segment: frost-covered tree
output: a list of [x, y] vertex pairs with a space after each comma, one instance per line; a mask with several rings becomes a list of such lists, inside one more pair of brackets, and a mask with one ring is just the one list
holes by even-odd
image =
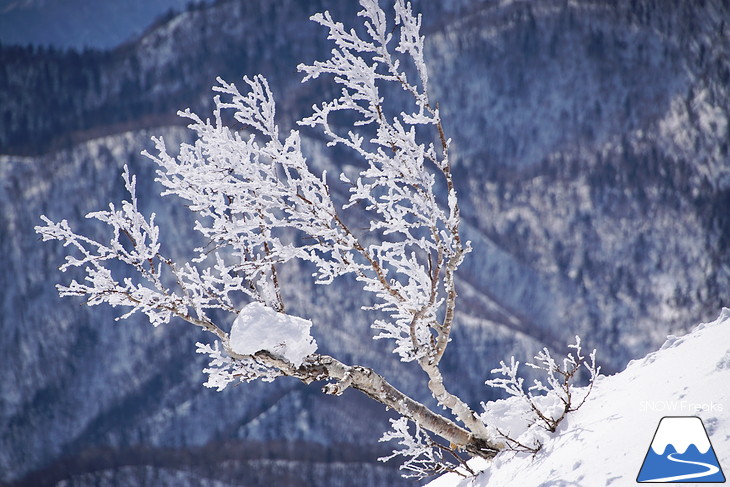
[[[303, 153], [298, 131], [282, 132], [276, 122], [274, 98], [264, 77], [244, 78], [245, 92], [219, 78], [212, 121], [187, 111], [181, 112], [198, 138], [193, 145], [184, 144], [171, 155], [162, 139], [155, 139], [156, 154], [145, 154], [159, 165], [158, 178], [166, 195], [179, 196], [196, 216], [196, 227], [206, 244], [191, 251], [190, 262], [180, 262], [163, 255], [154, 214], [147, 217], [138, 210], [134, 178], [125, 167], [123, 176], [130, 199], [88, 216], [109, 225], [112, 238], [105, 243], [75, 233], [65, 220], [56, 223], [43, 216], [45, 224], [36, 228], [45, 240], [59, 240], [74, 249], [60, 270], [79, 267], [87, 273], [84, 281], [58, 286], [61, 296], [86, 296], [89, 306], [103, 303], [130, 308], [123, 318], [141, 311], [155, 327], [177, 317], [216, 335], [215, 345], [198, 344], [198, 351], [210, 355], [208, 386], [222, 389], [231, 382], [292, 376], [306, 383], [324, 383], [323, 392], [338, 395], [348, 388], [356, 389], [400, 414], [384, 440], [398, 440], [404, 448], [393, 453], [408, 458], [403, 467], [417, 476], [460, 468], [461, 454], [490, 458], [507, 445], [503, 437], [446, 387], [440, 366], [453, 330], [457, 297], [455, 274], [471, 247], [460, 235], [460, 214], [451, 168], [450, 139], [445, 135], [439, 110], [429, 97], [421, 22], [404, 0], [395, 1], [394, 19], [389, 22], [376, 0], [361, 0], [363, 28], [349, 30], [325, 12], [311, 18], [328, 29], [335, 46], [329, 59], [298, 67], [306, 80], [329, 75], [341, 88], [338, 97], [313, 106], [313, 113], [298, 124], [321, 130], [332, 146], [344, 146], [364, 160], [361, 172], [333, 178], [312, 172]], [[374, 369], [347, 363], [318, 352], [309, 321], [287, 315], [278, 268], [296, 259], [311, 265], [317, 284], [329, 284], [343, 275], [352, 275], [372, 297], [364, 301], [373, 312], [374, 339], [386, 339], [403, 362], [415, 362], [423, 370], [427, 387], [444, 412], [435, 412], [397, 389]], [[343, 215], [354, 205], [370, 218], [369, 228], [355, 230]], [[411, 102], [399, 112], [385, 99], [394, 89], [403, 91]], [[136, 271], [133, 278], [116, 279], [108, 263], [118, 260]], [[334, 183], [349, 187], [349, 199], [343, 206], [334, 203], [331, 188]], [[230, 331], [212, 318], [212, 310], [222, 310], [236, 316]], [[231, 117], [246, 128], [237, 132], [223, 122]]]

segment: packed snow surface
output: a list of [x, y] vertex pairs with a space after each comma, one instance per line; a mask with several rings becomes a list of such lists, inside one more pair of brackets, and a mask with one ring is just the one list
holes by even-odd
[[264, 350], [284, 358], [297, 367], [301, 365], [305, 357], [313, 353], [317, 350], [316, 340], [310, 335], [311, 321], [278, 312], [258, 302], [254, 302], [245, 306], [239, 314], [233, 324], [230, 335], [230, 347], [237, 353], [244, 355], [251, 355]]
[[[623, 372], [607, 377], [599, 377], [591, 394], [582, 408], [568, 416], [554, 434], [544, 434], [542, 448], [535, 456], [529, 453], [503, 452], [490, 463], [476, 462], [476, 466], [484, 471], [475, 478], [464, 479], [453, 474], [444, 475], [430, 483], [429, 487], [467, 487], [518, 486], [522, 487], [575, 486], [595, 487], [635, 485], [637, 476], [649, 448], [665, 440], [653, 437], [661, 420], [664, 416], [695, 416], [701, 419], [725, 475], [730, 473], [730, 351], [730, 309], [726, 308], [715, 322], [700, 325], [683, 337], [670, 336], [661, 348], [642, 359], [630, 362]], [[508, 417], [511, 399], [489, 404], [487, 410], [501, 411]], [[674, 447], [681, 451], [685, 446], [678, 444]], [[699, 449], [705, 446], [698, 440]]]

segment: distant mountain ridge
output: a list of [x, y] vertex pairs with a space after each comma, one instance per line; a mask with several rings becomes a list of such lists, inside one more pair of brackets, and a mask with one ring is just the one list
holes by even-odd
[[[139, 127], [161, 126], [178, 123], [177, 110], [189, 107], [197, 111], [209, 110], [211, 103], [210, 89], [218, 76], [231, 81], [239, 80], [244, 74], [266, 74], [277, 96], [285, 122], [292, 123], [293, 113], [310, 107], [316, 89], [300, 88], [300, 76], [295, 69], [297, 64], [330, 49], [319, 27], [309, 20], [309, 15], [327, 9], [341, 18], [354, 18], [358, 3], [327, 0], [294, 1], [290, 0], [262, 1], [217, 0], [213, 6], [198, 2], [177, 15], [160, 17], [152, 29], [111, 50], [65, 50], [58, 47], [21, 46], [0, 44], [0, 154], [36, 155], [70, 146], [90, 138]], [[443, 12], [458, 11], [459, 1], [449, 1], [434, 6], [433, 23]], [[324, 83], [313, 83], [326, 93], [334, 88]]]
[[[730, 163], [728, 148], [730, 70], [727, 1], [549, 1], [416, 2], [415, 9], [423, 9], [432, 89], [454, 143], [455, 173], [472, 251], [460, 273], [458, 325], [444, 361], [453, 389], [475, 406], [492, 397], [483, 384], [491, 367], [513, 353], [520, 361], [544, 344], [560, 350], [578, 332], [590, 348], [597, 347], [604, 370], [614, 372], [662, 342], [667, 333], [680, 331], [726, 304], [730, 284]], [[243, 471], [253, 485], [270, 485], [276, 458], [281, 459], [283, 483], [336, 481], [343, 461], [358, 465], [347, 485], [394, 485], [397, 466], [376, 464], [377, 438], [385, 427], [384, 412], [355, 395], [332, 399], [290, 381], [245, 385], [220, 394], [202, 388], [204, 359], [193, 354], [198, 332], [176, 325], [155, 330], [138, 321], [114, 323], [115, 310], [79, 307], [80, 302], [54, 296], [63, 249], [40, 244], [32, 230], [40, 214], [86, 226], [83, 215], [124, 197], [119, 173], [125, 162], [139, 175], [138, 191], [146, 212], [156, 212], [172, 254], [182, 254], [193, 236], [185, 208], [159, 197], [151, 163], [138, 155], [153, 135], [164, 135], [170, 146], [188, 138], [174, 112], [188, 106], [205, 116], [217, 74], [230, 81], [259, 72], [269, 77], [278, 102], [277, 113], [285, 130], [317, 100], [337, 89], [324, 82], [300, 84], [295, 64], [323, 57], [330, 46], [308, 15], [329, 7], [334, 16], [356, 25], [354, 1], [222, 1], [169, 18], [134, 42], [112, 51], [67, 52], [0, 46], [0, 154], [0, 247], [2, 274], [0, 362], [9, 375], [0, 385], [0, 482], [35, 479], [45, 471], [87, 486], [105, 478], [128, 484], [160, 475], [159, 485], [238, 485]], [[287, 269], [290, 309], [314, 322], [313, 334], [321, 348], [379, 368], [399, 386], [429, 401], [429, 394], [416, 388], [422, 378], [377, 343], [365, 349], [371, 335], [355, 283], [346, 281], [329, 288], [310, 286], [304, 268]], [[197, 462], [229, 441], [241, 446], [270, 443], [270, 455], [200, 469]], [[302, 130], [310, 164], [333, 173], [353, 159], [347, 152], [327, 153], [320, 135]], [[317, 444], [321, 462], [304, 457], [295, 449]], [[106, 460], [121, 451], [139, 463], [120, 465]], [[348, 445], [353, 451], [338, 457], [334, 445]], [[191, 462], [169, 460], [193, 454]], [[158, 452], [145, 460], [145, 447]]]
[[0, 5], [0, 43], [7, 45], [11, 44], [53, 47], [61, 49], [108, 49], [113, 48], [139, 34], [157, 18], [168, 12], [192, 8], [205, 1], [175, 0], [128, 0], [124, 2], [75, 0], [1, 0]]

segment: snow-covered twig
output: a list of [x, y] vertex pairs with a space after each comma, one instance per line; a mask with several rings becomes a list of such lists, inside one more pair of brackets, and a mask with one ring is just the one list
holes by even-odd
[[[111, 228], [112, 235], [108, 243], [103, 243], [73, 232], [66, 220], [56, 223], [42, 215], [45, 226], [37, 226], [36, 231], [42, 235], [43, 240], [58, 240], [64, 242], [64, 246], [73, 246], [80, 257], [68, 255], [60, 270], [64, 272], [73, 267], [83, 268], [87, 276], [83, 282], [72, 280], [70, 285], [57, 285], [60, 296], [85, 296], [89, 306], [105, 303], [115, 306], [126, 306], [131, 309], [118, 319], [124, 319], [137, 312], [145, 314], [151, 323], [156, 326], [170, 321], [171, 317], [176, 316], [212, 332], [222, 339], [226, 335], [207, 317], [206, 310], [217, 308], [229, 309], [227, 293], [220, 293], [211, 282], [203, 277], [190, 264], [180, 268], [160, 252], [159, 229], [154, 222], [154, 213], [147, 219], [138, 209], [136, 193], [136, 180], [125, 164], [123, 176], [126, 188], [130, 196], [129, 201], [122, 201], [120, 209], [110, 203], [109, 210], [90, 213], [86, 216], [104, 223]], [[136, 271], [138, 279], [126, 278], [117, 281], [108, 264], [113, 261], [122, 262]], [[169, 285], [170, 281], [176, 283], [176, 289]], [[230, 281], [225, 281], [223, 287], [230, 286]]]
[[[342, 179], [352, 185], [348, 207], [358, 204], [373, 214], [370, 230], [391, 237], [386, 241], [371, 245], [361, 252], [375, 270], [359, 276], [368, 291], [374, 292], [381, 301], [374, 308], [388, 314], [391, 319], [374, 321], [373, 327], [380, 331], [376, 338], [393, 339], [396, 344], [394, 351], [407, 361], [423, 359], [437, 364], [445, 349], [453, 319], [453, 310], [456, 294], [452, 275], [470, 248], [459, 237], [459, 212], [452, 180], [448, 152], [450, 142], [444, 137], [439, 112], [430, 105], [427, 90], [428, 75], [423, 57], [423, 38], [420, 33], [421, 18], [413, 15], [410, 4], [401, 0], [395, 1], [395, 24], [388, 25], [385, 14], [375, 0], [362, 0], [359, 15], [364, 18], [366, 36], [362, 36], [332, 19], [328, 12], [314, 15], [312, 19], [329, 29], [329, 37], [336, 46], [330, 59], [298, 67], [306, 74], [305, 80], [329, 74], [343, 87], [340, 97], [313, 107], [314, 114], [302, 120], [301, 124], [320, 128], [330, 139], [330, 145], [344, 145], [358, 153], [369, 164], [354, 182], [343, 174]], [[394, 116], [386, 116], [383, 89], [386, 83], [394, 83], [413, 96], [415, 111]], [[331, 114], [349, 110], [356, 118], [355, 127], [341, 134], [330, 122]], [[434, 192], [437, 176], [447, 184], [448, 210], [440, 208]], [[405, 68], [409, 62], [418, 74], [417, 82], [411, 82]], [[390, 47], [396, 26], [401, 34], [394, 48]], [[441, 146], [419, 142], [430, 138], [438, 140]], [[440, 309], [444, 310], [442, 323], [437, 320]]]
[[[455, 473], [463, 477], [476, 475], [466, 462], [452, 447], [443, 445], [437, 442], [415, 422], [410, 421], [407, 417], [401, 417], [397, 419], [390, 419], [391, 430], [384, 433], [380, 440], [382, 442], [396, 441], [402, 448], [394, 450], [391, 455], [379, 458], [379, 461], [386, 462], [399, 456], [404, 459], [400, 469], [405, 471], [403, 477], [420, 479], [449, 472]], [[443, 453], [448, 453], [453, 460], [447, 459]], [[411, 432], [410, 423], [413, 423], [413, 432]]]
[[206, 354], [211, 360], [207, 368], [203, 369], [204, 373], [208, 374], [208, 380], [203, 384], [207, 387], [214, 388], [221, 392], [230, 383], [236, 381], [243, 381], [248, 382], [259, 379], [265, 382], [270, 382], [283, 374], [279, 371], [258, 360], [253, 356], [234, 358], [228, 353], [220, 349], [219, 342], [215, 342], [213, 346], [201, 343], [196, 343], [197, 353]]

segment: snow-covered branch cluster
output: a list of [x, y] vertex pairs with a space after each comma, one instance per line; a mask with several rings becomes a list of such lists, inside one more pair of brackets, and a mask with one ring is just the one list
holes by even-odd
[[[170, 155], [162, 139], [155, 139], [158, 155], [148, 155], [159, 164], [158, 179], [169, 193], [183, 198], [197, 217], [196, 227], [209, 244], [196, 250], [198, 263], [214, 255], [218, 266], [210, 273], [233, 289], [282, 312], [285, 308], [275, 267], [295, 258], [314, 263], [318, 283], [329, 283], [339, 276], [351, 273], [379, 298], [375, 307], [389, 318], [374, 321], [379, 337], [395, 340], [394, 350], [406, 361], [423, 358], [438, 362], [448, 340], [455, 297], [453, 274], [469, 247], [462, 244], [458, 231], [459, 217], [448, 157], [448, 142], [443, 136], [439, 113], [429, 105], [420, 21], [403, 1], [396, 2], [396, 25], [401, 33], [393, 54], [391, 29], [376, 1], [362, 1], [366, 35], [364, 39], [333, 20], [327, 11], [312, 18], [328, 28], [336, 47], [330, 60], [299, 66], [308, 79], [328, 74], [344, 86], [341, 97], [314, 107], [314, 113], [299, 124], [322, 128], [332, 145], [343, 144], [358, 152], [368, 164], [353, 183], [344, 173], [339, 178], [351, 186], [349, 200], [342, 210], [358, 204], [373, 216], [368, 233], [383, 239], [368, 246], [350, 230], [332, 201], [326, 175], [316, 176], [311, 172], [302, 153], [299, 133], [293, 130], [282, 140], [275, 118], [275, 103], [265, 77], [244, 78], [248, 91], [242, 94], [236, 86], [219, 79], [213, 120], [204, 120], [189, 111], [181, 112], [197, 135], [195, 144], [183, 144], [177, 156]], [[416, 111], [387, 119], [379, 85], [392, 82], [411, 94]], [[372, 126], [361, 133], [354, 128], [341, 137], [329, 123], [330, 113], [346, 110], [356, 114], [355, 127]], [[434, 189], [438, 175], [448, 189], [446, 211], [438, 204]], [[419, 80], [412, 85], [396, 54], [410, 60]], [[225, 110], [248, 131], [241, 134], [223, 123]], [[431, 133], [421, 134], [421, 126], [431, 126]], [[233, 308], [227, 291], [222, 299]], [[436, 321], [442, 306], [443, 322]]]
[[[344, 271], [347, 252], [353, 243], [334, 222], [335, 211], [324, 176], [316, 177], [309, 170], [301, 151], [299, 134], [293, 130], [282, 142], [279, 136], [279, 129], [274, 120], [275, 106], [267, 81], [259, 75], [251, 79], [243, 78], [250, 91], [244, 95], [234, 86], [219, 79], [220, 85], [213, 89], [227, 98], [223, 102], [220, 95], [215, 97], [214, 121], [204, 120], [189, 111], [179, 113], [193, 122], [188, 126], [198, 135], [194, 145], [183, 144], [177, 157], [169, 155], [163, 139], [155, 139], [158, 156], [148, 155], [159, 164], [158, 179], [166, 189], [163, 194], [174, 194], [189, 202], [189, 208], [197, 215], [196, 227], [209, 244], [196, 250], [198, 263], [213, 254], [221, 267], [215, 270], [219, 276], [241, 276], [236, 290], [279, 311], [285, 311], [275, 266], [296, 258], [310, 260], [319, 266], [320, 280], [329, 281]], [[232, 130], [222, 123], [222, 110], [231, 110], [235, 119], [252, 131], [246, 135]], [[311, 243], [296, 245], [296, 235], [297, 231], [311, 237]]]
[[[125, 165], [123, 176], [126, 188], [130, 196], [129, 201], [122, 201], [120, 209], [110, 203], [108, 211], [91, 212], [87, 217], [103, 222], [111, 228], [111, 238], [105, 243], [74, 233], [65, 219], [56, 224], [43, 215], [44, 226], [37, 226], [36, 231], [42, 235], [43, 240], [59, 240], [74, 248], [80, 257], [68, 255], [60, 270], [65, 271], [73, 267], [83, 268], [86, 274], [84, 282], [73, 280], [68, 286], [58, 285], [60, 296], [85, 296], [89, 306], [105, 303], [115, 306], [127, 306], [131, 309], [119, 319], [125, 318], [137, 312], [143, 312], [154, 326], [168, 322], [174, 316], [178, 316], [218, 334], [219, 331], [205, 315], [205, 308], [220, 307], [210, 296], [207, 276], [202, 276], [189, 266], [181, 268], [160, 253], [159, 229], [155, 224], [154, 213], [148, 219], [139, 212], [136, 194], [136, 180]], [[109, 265], [113, 261], [121, 262], [136, 271], [136, 279], [126, 278], [119, 280], [115, 278]], [[176, 283], [174, 290], [169, 282]]]
[[[518, 375], [519, 362], [511, 357], [509, 365], [501, 360], [500, 367], [492, 370], [492, 374], [502, 375], [485, 382], [492, 387], [505, 390], [509, 395], [516, 398], [528, 407], [528, 426], [537, 425], [547, 431], [554, 432], [567, 414], [580, 408], [589, 396], [600, 369], [595, 360], [596, 352], [595, 348], [586, 358], [582, 351], [580, 337], [576, 336], [574, 344], [567, 345], [576, 352], [570, 352], [560, 361], [556, 361], [547, 348], [541, 349], [534, 357], [535, 363], [527, 362], [527, 366], [540, 371], [544, 374], [544, 381], [540, 379], [533, 379], [533, 383], [525, 391], [523, 378]], [[498, 431], [513, 446], [535, 451], [540, 448], [538, 443], [528, 444], [524, 441], [518, 440], [514, 432]], [[575, 384], [582, 368], [589, 374], [587, 387], [579, 388]]]
[[[331, 59], [298, 67], [307, 74], [304, 80], [330, 74], [342, 87], [341, 96], [313, 108], [313, 114], [300, 123], [319, 128], [330, 138], [330, 145], [344, 145], [357, 152], [368, 164], [353, 182], [344, 173], [340, 178], [351, 186], [348, 206], [360, 205], [371, 214], [370, 232], [384, 236], [380, 242], [362, 249], [361, 253], [371, 268], [363, 271], [359, 276], [368, 291], [375, 292], [381, 301], [374, 307], [387, 313], [390, 318], [376, 321], [374, 327], [381, 331], [377, 337], [393, 339], [396, 344], [395, 351], [406, 361], [425, 358], [437, 363], [445, 349], [452, 321], [455, 296], [453, 274], [469, 247], [461, 241], [459, 234], [459, 211], [451, 176], [448, 152], [450, 141], [444, 137], [439, 113], [429, 102], [427, 91], [428, 76], [423, 57], [423, 38], [420, 34], [420, 17], [413, 17], [410, 5], [402, 1], [395, 2], [395, 23], [390, 26], [376, 1], [364, 0], [359, 15], [364, 18], [365, 31], [362, 35], [333, 20], [327, 11], [311, 18], [329, 29], [329, 37], [335, 44]], [[388, 82], [409, 93], [414, 105], [414, 112], [389, 117], [382, 91]], [[341, 132], [332, 121], [333, 114], [348, 110], [356, 119], [352, 128]], [[447, 189], [447, 210], [440, 206], [433, 190], [438, 177]], [[412, 82], [405, 67], [410, 62], [411, 72], [415, 69], [417, 81]], [[444, 310], [442, 323], [437, 320], [439, 309]], [[393, 49], [395, 29], [400, 34]]]
[[[353, 274], [376, 299], [373, 308], [380, 312], [371, 325], [379, 332], [375, 338], [393, 339], [395, 352], [405, 361], [418, 360], [437, 385], [443, 382], [435, 370], [449, 341], [456, 297], [454, 274], [469, 248], [459, 236], [459, 211], [448, 158], [449, 141], [443, 134], [439, 112], [429, 103], [420, 18], [413, 15], [410, 5], [402, 0], [395, 2], [395, 23], [391, 27], [376, 0], [361, 0], [365, 31], [363, 37], [333, 20], [328, 12], [311, 17], [327, 28], [336, 47], [329, 60], [298, 66], [308, 79], [331, 74], [343, 87], [341, 96], [314, 108], [314, 114], [298, 123], [322, 129], [332, 145], [343, 144], [362, 156], [367, 164], [353, 182], [343, 173], [339, 180], [350, 185], [350, 200], [340, 209], [333, 204], [326, 174], [314, 175], [302, 154], [300, 135], [295, 129], [283, 136], [275, 120], [276, 108], [269, 85], [263, 76], [245, 77], [246, 92], [219, 78], [213, 118], [205, 120], [188, 110], [181, 113], [197, 136], [194, 144], [184, 144], [172, 156], [161, 138], [155, 138], [156, 154], [144, 153], [159, 165], [157, 181], [165, 188], [163, 194], [179, 196], [196, 216], [195, 228], [203, 235], [205, 244], [194, 250], [192, 261], [181, 266], [162, 256], [153, 215], [148, 221], [138, 212], [133, 179], [125, 168], [125, 179], [132, 198], [121, 209], [89, 214], [113, 227], [113, 237], [109, 246], [75, 234], [64, 220], [59, 225], [45, 218], [46, 226], [37, 229], [47, 239], [59, 239], [81, 251], [82, 259], [68, 258], [67, 266], [87, 266], [87, 283], [62, 287], [62, 294], [89, 296], [89, 304], [131, 305], [132, 312], [143, 311], [156, 326], [177, 315], [213, 330], [224, 341], [228, 338], [211, 321], [205, 311], [215, 308], [238, 313], [241, 303], [252, 299], [280, 312], [286, 312], [276, 267], [296, 258], [314, 264], [316, 281], [325, 284], [344, 274]], [[388, 117], [380, 85], [388, 83], [407, 93], [415, 110]], [[373, 218], [363, 236], [353, 233], [339, 213], [354, 205], [360, 207]], [[357, 117], [351, 130], [342, 136], [329, 122], [331, 113], [348, 110]], [[115, 280], [104, 262], [115, 259], [134, 268], [138, 279]], [[444, 209], [436, 197], [437, 179], [446, 190]], [[229, 113], [246, 131], [236, 131], [224, 124]], [[436, 398], [449, 396], [440, 384]], [[407, 72], [416, 73], [414, 83]]]
[[[213, 345], [198, 343], [198, 352], [210, 356], [207, 386], [222, 389], [231, 382], [292, 376], [306, 383], [325, 382], [324, 393], [338, 395], [352, 387], [401, 414], [383, 440], [397, 440], [403, 449], [386, 458], [403, 457], [408, 475], [422, 476], [447, 471], [471, 473], [461, 454], [490, 458], [504, 447], [503, 438], [493, 432], [465, 402], [447, 390], [439, 365], [450, 339], [456, 303], [455, 273], [471, 246], [460, 237], [460, 213], [449, 160], [450, 139], [445, 136], [438, 107], [430, 102], [421, 21], [405, 0], [394, 0], [394, 20], [390, 22], [376, 0], [360, 0], [364, 29], [347, 29], [326, 11], [311, 18], [326, 28], [334, 45], [329, 59], [299, 66], [305, 81], [327, 75], [342, 87], [338, 97], [314, 106], [312, 114], [297, 123], [323, 132], [330, 146], [346, 146], [363, 160], [358, 174], [342, 173], [337, 179], [312, 172], [303, 153], [299, 131], [284, 133], [277, 124], [274, 97], [264, 76], [244, 77], [245, 91], [218, 78], [212, 119], [204, 119], [189, 110], [180, 112], [197, 138], [169, 152], [163, 139], [155, 138], [155, 154], [144, 153], [158, 165], [157, 180], [164, 189], [162, 194], [177, 196], [193, 213], [204, 244], [191, 250], [188, 262], [178, 263], [164, 255], [154, 214], [147, 218], [138, 210], [134, 178], [125, 166], [123, 178], [130, 197], [119, 206], [87, 215], [111, 228], [108, 244], [75, 233], [64, 219], [58, 224], [43, 216], [44, 225], [35, 228], [47, 240], [58, 240], [74, 249], [60, 270], [78, 267], [86, 272], [86, 280], [59, 287], [60, 294], [87, 297], [89, 306], [103, 303], [130, 308], [123, 318], [142, 311], [155, 326], [179, 317], [216, 335]], [[342, 275], [352, 275], [372, 297], [363, 300], [364, 308], [374, 310], [371, 324], [376, 339], [392, 340], [393, 351], [405, 362], [415, 361], [426, 374], [429, 392], [447, 413], [438, 414], [398, 390], [371, 368], [343, 363], [317, 351], [310, 321], [287, 314], [279, 269], [295, 259], [309, 264], [317, 284], [329, 284]], [[572, 380], [584, 363], [594, 379], [597, 372], [593, 352], [587, 364], [577, 341], [575, 351], [558, 366], [546, 349], [536, 356], [536, 367], [546, 371], [547, 379], [524, 392], [515, 361], [496, 370], [505, 377], [487, 382], [527, 401], [544, 428], [552, 431], [567, 413], [583, 404], [573, 396]], [[229, 333], [212, 319], [214, 309], [237, 316]], [[537, 392], [556, 398], [557, 413], [538, 408]], [[370, 219], [364, 230], [347, 223], [351, 214]], [[334, 201], [330, 185], [339, 185], [346, 198]], [[398, 115], [393, 94], [408, 104]], [[120, 267], [123, 263], [125, 278], [112, 276]], [[237, 131], [226, 124], [231, 119], [241, 125]]]

